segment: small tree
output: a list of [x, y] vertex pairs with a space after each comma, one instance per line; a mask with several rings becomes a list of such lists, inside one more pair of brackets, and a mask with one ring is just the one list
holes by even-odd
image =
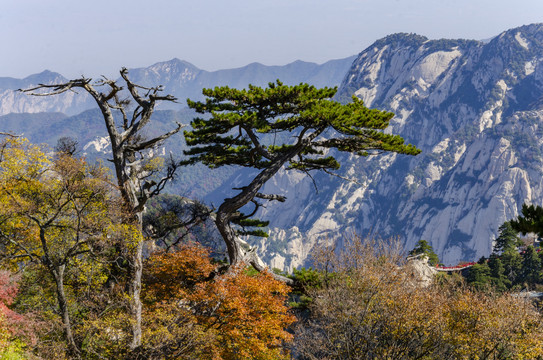
[[[291, 357], [283, 348], [283, 343], [291, 341], [292, 335], [286, 330], [295, 319], [286, 305], [287, 295], [290, 289], [287, 285], [272, 278], [268, 272], [252, 274], [243, 266], [225, 274], [215, 276], [217, 264], [213, 263], [208, 251], [197, 245], [188, 243], [180, 245], [179, 251], [168, 253], [155, 253], [149, 257], [144, 275], [146, 312], [149, 316], [148, 322], [154, 321], [155, 331], [143, 332], [153, 336], [145, 338], [143, 344], [147, 351], [158, 354], [155, 358], [201, 358], [190, 353], [200, 351], [204, 359], [287, 359]], [[172, 317], [164, 319], [157, 315], [168, 309], [172, 309]], [[187, 349], [184, 353], [178, 350]]]
[[[259, 270], [266, 268], [253, 249], [245, 250], [238, 236], [244, 227], [262, 226], [267, 223], [251, 218], [257, 211], [260, 205], [257, 199], [285, 201], [285, 197], [280, 195], [262, 194], [258, 190], [286, 164], [288, 170], [297, 170], [307, 173], [313, 170], [328, 172], [339, 169], [340, 164], [329, 150], [335, 150], [363, 156], [388, 152], [417, 155], [420, 151], [412, 145], [406, 145], [400, 136], [383, 133], [393, 115], [388, 112], [366, 108], [360, 99], [354, 97], [351, 103], [343, 104], [330, 100], [336, 91], [335, 87], [319, 89], [305, 84], [287, 86], [278, 81], [264, 88], [249, 85], [249, 89], [241, 90], [219, 87], [212, 89], [204, 89], [203, 93], [207, 98], [205, 102], [194, 102], [188, 99], [188, 105], [199, 113], [210, 115], [195, 119], [191, 123], [193, 130], [185, 132], [185, 137], [190, 149], [184, 153], [189, 156], [188, 163], [202, 163], [213, 169], [227, 164], [256, 169], [258, 174], [232, 198], [226, 198], [217, 210], [216, 224], [226, 243], [231, 266], [246, 261]], [[250, 203], [255, 207], [246, 214], [239, 210]]]
[[65, 286], [66, 275], [75, 267], [85, 266], [90, 254], [95, 253], [98, 243], [103, 248], [108, 240], [105, 230], [110, 226], [116, 204], [115, 192], [107, 176], [107, 170], [99, 166], [91, 167], [82, 160], [63, 153], [53, 160], [46, 156], [38, 147], [29, 145], [23, 140], [11, 139], [3, 144], [0, 161], [0, 250], [0, 259], [19, 267], [27, 263], [39, 263], [53, 283], [57, 306], [57, 312], [61, 318], [68, 351], [74, 356], [81, 352], [73, 337], [71, 314], [69, 310], [70, 303]]
[[518, 231], [514, 229], [511, 222], [504, 222], [499, 228], [499, 234], [494, 244], [493, 253], [498, 254], [511, 250], [516, 251], [518, 247], [522, 244], [520, 239], [518, 236]]
[[467, 281], [469, 284], [477, 289], [487, 289], [491, 282], [491, 270], [486, 262], [474, 264], [470, 269], [469, 267], [469, 272], [467, 277]]
[[427, 255], [429, 260], [429, 264], [434, 266], [438, 264], [439, 264], [439, 258], [437, 254], [436, 255], [431, 245], [425, 240], [420, 239], [416, 244], [414, 249], [409, 252], [409, 255], [414, 256], [423, 254]]
[[507, 278], [513, 285], [518, 284], [521, 280], [522, 264], [522, 260], [521, 256], [516, 249], [514, 250], [510, 249], [501, 254], [500, 259], [503, 264], [505, 269], [504, 273]]
[[505, 274], [505, 268], [502, 261], [499, 257], [495, 255], [491, 255], [489, 259], [488, 264], [490, 271], [491, 281], [494, 288], [501, 292], [506, 290], [511, 287], [512, 284]]
[[522, 263], [521, 278], [528, 286], [532, 286], [537, 283], [541, 280], [541, 262], [539, 257], [536, 251], [533, 246], [528, 246], [522, 255]]

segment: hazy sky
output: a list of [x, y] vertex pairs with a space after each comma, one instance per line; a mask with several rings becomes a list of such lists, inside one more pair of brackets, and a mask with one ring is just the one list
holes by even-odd
[[210, 70], [239, 67], [255, 61], [268, 65], [282, 65], [298, 59], [320, 63], [357, 54], [376, 40], [389, 34], [399, 32], [412, 32], [432, 38], [448, 38], [488, 39], [507, 29], [536, 22], [543, 22], [543, 0], [243, 0], [0, 0], [0, 76], [23, 77], [46, 69], [59, 72], [68, 77], [105, 75], [114, 76], [121, 67], [142, 67], [177, 57], [190, 62], [201, 69]]

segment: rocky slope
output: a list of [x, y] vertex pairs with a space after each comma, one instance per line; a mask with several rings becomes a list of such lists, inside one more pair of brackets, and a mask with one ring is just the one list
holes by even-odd
[[261, 254], [276, 267], [287, 268], [303, 264], [312, 245], [319, 239], [335, 239], [353, 232], [383, 237], [398, 236], [410, 250], [419, 239], [428, 240], [444, 262], [450, 264], [463, 260], [473, 260], [489, 254], [498, 228], [503, 222], [517, 215], [523, 202], [543, 204], [543, 23], [505, 31], [487, 43], [463, 40], [431, 40], [414, 34], [396, 34], [378, 41], [359, 54], [343, 81], [337, 96], [343, 100], [355, 95], [364, 100], [367, 106], [391, 111], [396, 114], [389, 129], [422, 149], [423, 153], [415, 158], [391, 154], [365, 159], [342, 156], [342, 175], [356, 179], [357, 183], [319, 176], [315, 179], [320, 188], [317, 195], [310, 179], [294, 173], [282, 173], [266, 186], [266, 191], [285, 193], [289, 199], [286, 203], [268, 207], [260, 215], [272, 220], [272, 237], [261, 246]]

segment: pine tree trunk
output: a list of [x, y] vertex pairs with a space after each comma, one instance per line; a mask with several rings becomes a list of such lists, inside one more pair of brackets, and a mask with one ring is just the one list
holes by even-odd
[[[243, 188], [242, 192], [232, 198], [224, 200], [217, 212], [215, 223], [227, 246], [228, 253], [231, 267], [243, 262], [250, 264], [258, 271], [265, 271], [267, 267], [258, 256], [255, 251], [245, 252], [241, 245], [237, 240], [237, 236], [230, 224], [233, 215], [242, 207], [250, 202], [257, 194], [264, 184], [276, 174], [283, 165], [301, 149], [301, 145], [293, 148], [290, 152], [277, 159], [268, 167], [259, 173], [247, 187]], [[271, 273], [278, 280], [288, 283], [292, 283], [291, 279]]]

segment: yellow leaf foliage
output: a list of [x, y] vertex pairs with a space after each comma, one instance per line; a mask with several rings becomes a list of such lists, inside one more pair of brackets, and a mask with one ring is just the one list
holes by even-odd
[[329, 249], [323, 249], [314, 256], [321, 271], [323, 287], [307, 289], [313, 300], [310, 306], [311, 317], [297, 326], [295, 343], [297, 351], [308, 359], [508, 359], [537, 359], [543, 357], [543, 323], [541, 315], [531, 302], [506, 294], [493, 294], [476, 292], [464, 286], [451, 283], [437, 284], [424, 288], [418, 286], [403, 268], [403, 258], [394, 246], [380, 242], [357, 239], [346, 243], [345, 250], [339, 254]]

